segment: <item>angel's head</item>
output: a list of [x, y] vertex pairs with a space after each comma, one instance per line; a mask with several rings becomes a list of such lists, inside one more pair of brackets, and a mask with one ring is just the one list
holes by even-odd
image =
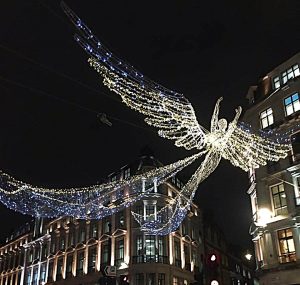
[[227, 127], [228, 124], [226, 119], [222, 118], [223, 119], [219, 119], [218, 122], [218, 127], [220, 131], [225, 131]]

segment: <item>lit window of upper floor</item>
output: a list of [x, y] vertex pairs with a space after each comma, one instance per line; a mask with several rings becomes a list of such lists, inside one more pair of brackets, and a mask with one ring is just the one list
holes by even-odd
[[294, 244], [293, 233], [291, 228], [287, 228], [287, 229], [280, 230], [277, 232], [278, 236], [279, 250], [279, 259], [280, 263], [284, 263], [296, 261], [295, 245]]
[[269, 108], [260, 113], [260, 120], [262, 129], [266, 128], [270, 126], [274, 123], [273, 111], [272, 108]]
[[270, 187], [271, 191], [273, 206], [275, 216], [281, 215], [285, 215], [288, 213], [287, 208], [287, 203], [286, 196], [283, 183], [279, 183], [281, 184], [274, 185]]
[[278, 76], [274, 77], [272, 81], [273, 83], [273, 89], [277, 89], [281, 87], [280, 86], [285, 84], [290, 80], [300, 75], [300, 71], [299, 66], [300, 65], [296, 64], [294, 65], [283, 72], [282, 72], [280, 76]]
[[286, 116], [288, 116], [300, 110], [300, 106], [299, 95], [297, 92], [284, 99], [284, 104]]
[[288, 80], [289, 80], [294, 78], [300, 75], [299, 66], [300, 65], [297, 64], [293, 65], [293, 66], [282, 73], [282, 81], [284, 85]]

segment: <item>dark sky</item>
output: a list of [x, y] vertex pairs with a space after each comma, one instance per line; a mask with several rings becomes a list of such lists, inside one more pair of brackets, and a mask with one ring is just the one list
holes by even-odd
[[[102, 84], [97, 75], [87, 64], [88, 57], [73, 39], [73, 29], [60, 7], [59, 1], [22, 1], [10, 0], [1, 2], [0, 17], [0, 90], [1, 97], [0, 112], [1, 131], [0, 140], [0, 166], [2, 170], [24, 181], [43, 186], [76, 186], [93, 184], [138, 156], [141, 148], [146, 145], [151, 146], [156, 156], [164, 163], [171, 163], [192, 153], [175, 147], [172, 143], [157, 136], [154, 131], [144, 123], [141, 116], [120, 103], [118, 96], [109, 92]], [[167, 87], [183, 93], [193, 105], [200, 123], [208, 128], [211, 114], [217, 97], [224, 96], [221, 114], [231, 121], [236, 105], [247, 106], [245, 97], [248, 87], [256, 83], [259, 78], [299, 51], [300, 43], [300, 2], [296, 0], [193, 1], [182, 1], [70, 1], [66, 3], [77, 13], [109, 48], [119, 56], [125, 59], [149, 77]], [[196, 199], [203, 208], [213, 210], [218, 221], [222, 225], [229, 240], [242, 245], [249, 244], [248, 230], [251, 220], [250, 204], [246, 193], [248, 182], [246, 173], [223, 161], [218, 168], [199, 188]], [[18, 224], [22, 224], [25, 218], [1, 206], [1, 237], [5, 236]], [[113, 123], [112, 127], [99, 124], [96, 117], [97, 112], [105, 112]], [[183, 173], [187, 177], [192, 173], [193, 167]]]

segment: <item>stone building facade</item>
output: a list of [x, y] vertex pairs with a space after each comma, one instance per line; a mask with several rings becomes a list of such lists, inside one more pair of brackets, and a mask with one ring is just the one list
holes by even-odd
[[[113, 266], [116, 270], [116, 284], [153, 285], [188, 285], [198, 280], [202, 285], [201, 277], [203, 246], [201, 237], [202, 227], [202, 218], [201, 213], [197, 206], [193, 204], [187, 216], [178, 230], [166, 236], [147, 235], [139, 230], [139, 226], [132, 216], [130, 211], [143, 212], [146, 216], [156, 212], [158, 208], [169, 202], [178, 192], [182, 186], [182, 182], [175, 176], [169, 181], [159, 186], [156, 193], [151, 193], [133, 206], [101, 220], [80, 220], [69, 217], [60, 217], [54, 220], [38, 219], [24, 231], [11, 236], [0, 248], [0, 285], [19, 285], [62, 284], [99, 284], [105, 266]], [[110, 181], [129, 178], [133, 174], [162, 165], [151, 156], [143, 156], [133, 164], [124, 166], [121, 170], [108, 176]]]
[[254, 130], [262, 129], [266, 136], [273, 131], [287, 134], [291, 140], [293, 148], [288, 157], [275, 163], [269, 163], [265, 166], [258, 169], [254, 169], [249, 173], [250, 185], [248, 192], [251, 201], [253, 214], [253, 222], [250, 229], [255, 247], [258, 273], [260, 277], [260, 284], [264, 285], [281, 284], [300, 284], [300, 194], [299, 190], [300, 182], [300, 109], [300, 52], [275, 68], [260, 80], [257, 86], [250, 86], [247, 96], [250, 105], [245, 113], [243, 120], [251, 124]]

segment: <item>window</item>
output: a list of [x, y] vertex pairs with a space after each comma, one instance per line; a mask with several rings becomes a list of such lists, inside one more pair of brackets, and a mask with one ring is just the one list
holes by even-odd
[[80, 228], [80, 231], [79, 242], [84, 242], [85, 240], [85, 228]]
[[280, 254], [279, 259], [281, 263], [296, 261], [296, 256], [294, 242], [293, 238], [292, 229], [290, 228], [282, 230], [280, 230], [278, 232], [278, 238]]
[[300, 110], [299, 94], [298, 93], [294, 93], [294, 94], [284, 99], [284, 104], [285, 108], [286, 116], [288, 116]]
[[124, 211], [121, 211], [117, 213], [116, 216], [116, 224], [117, 228], [122, 229], [126, 228], [125, 227], [125, 222]]
[[26, 273], [25, 280], [25, 284], [28, 285], [31, 283], [31, 270], [28, 270]]
[[60, 237], [60, 250], [64, 250], [65, 246], [65, 236], [64, 235]]
[[45, 262], [41, 264], [40, 279], [39, 281], [42, 283], [42, 282], [47, 283], [45, 282], [46, 280], [46, 262]]
[[146, 276], [146, 285], [154, 285], [156, 284], [155, 280], [156, 282], [155, 278], [156, 280], [155, 276], [156, 278], [155, 274], [156, 275], [155, 273], [147, 273]]
[[129, 179], [130, 177], [130, 168], [128, 168], [124, 170], [124, 179]]
[[276, 89], [280, 87], [280, 79], [278, 75], [277, 77], [273, 78], [273, 83], [274, 89]]
[[146, 257], [147, 261], [151, 261], [155, 260], [155, 236], [153, 235], [148, 235], [146, 236], [145, 237], [145, 249]]
[[88, 271], [90, 272], [94, 272], [96, 268], [96, 256], [97, 258], [96, 248], [97, 247], [93, 246], [89, 248], [89, 252], [88, 265]]
[[109, 217], [105, 217], [102, 221], [102, 226], [103, 234], [111, 232], [110, 231], [110, 226], [111, 228], [110, 219]]
[[85, 252], [82, 251], [78, 252], [77, 259], [77, 276], [79, 276], [83, 275], [83, 271], [84, 257], [84, 253]]
[[60, 280], [62, 279], [63, 269], [63, 257], [59, 257], [57, 263], [57, 269], [56, 280]]
[[184, 245], [184, 251], [185, 265], [185, 269], [190, 271], [191, 269], [190, 264], [190, 260], [189, 249], [187, 245]]
[[98, 223], [96, 222], [92, 222], [90, 226], [90, 238], [93, 238], [97, 239], [98, 237]]
[[269, 108], [260, 113], [260, 120], [262, 129], [266, 128], [270, 126], [274, 123], [273, 113], [272, 108]]
[[48, 274], [48, 281], [52, 282], [53, 280], [53, 266], [54, 262], [53, 264], [53, 259], [49, 261]]
[[117, 240], [116, 239], [115, 250], [115, 265], [118, 267], [122, 266], [121, 265], [124, 261], [124, 238], [121, 239]]
[[155, 214], [156, 210], [155, 212], [156, 205], [151, 204], [147, 204], [146, 206], [145, 204], [146, 210], [146, 220], [154, 220], [155, 218]]
[[111, 177], [111, 182], [116, 182], [117, 178], [117, 176], [115, 175]]
[[293, 65], [291, 68], [290, 68], [282, 73], [282, 81], [284, 85], [288, 80], [289, 80], [300, 75], [299, 68], [298, 64]]
[[165, 285], [165, 274], [163, 273], [158, 273], [158, 285]]
[[188, 228], [187, 221], [183, 221], [181, 225], [182, 227], [182, 234], [183, 236], [188, 235]]
[[143, 239], [141, 235], [138, 235], [136, 238], [136, 253], [137, 255], [141, 255], [143, 252]]
[[135, 275], [135, 280], [136, 280], [135, 284], [138, 285], [144, 285], [144, 275], [143, 273], [139, 273]]
[[175, 265], [179, 267], [181, 266], [181, 261], [180, 248], [180, 244], [178, 240], [176, 238], [174, 241], [174, 245], [175, 261]]
[[69, 254], [67, 255], [66, 268], [66, 276], [69, 277], [72, 275], [72, 266], [73, 258], [73, 254]]
[[109, 242], [107, 241], [103, 242], [102, 241], [101, 256], [101, 264], [106, 265], [108, 265], [109, 261], [109, 257], [110, 253], [109, 251], [110, 247], [109, 246]]
[[287, 208], [286, 195], [284, 189], [283, 183], [277, 185], [271, 186], [271, 191], [275, 216], [279, 215], [283, 215], [287, 214]]
[[38, 285], [38, 267], [34, 267], [33, 270], [33, 272], [32, 285]]

